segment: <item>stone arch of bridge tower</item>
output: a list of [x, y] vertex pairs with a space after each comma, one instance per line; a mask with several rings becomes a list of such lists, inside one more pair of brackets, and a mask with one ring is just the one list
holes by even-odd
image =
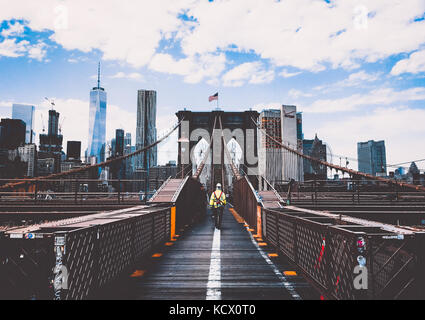
[[[196, 112], [187, 110], [183, 110], [176, 113], [179, 120], [183, 120], [179, 130], [178, 145], [178, 164], [182, 169], [188, 167], [185, 172], [186, 175], [193, 169], [193, 165], [190, 153], [199, 142], [201, 138], [190, 139], [198, 134], [192, 134], [198, 130], [203, 130], [211, 137], [213, 136], [215, 119], [217, 118], [216, 125], [216, 130], [220, 127], [219, 122], [217, 117], [220, 117], [224, 131], [230, 131], [231, 135], [226, 141], [236, 138], [243, 152], [243, 160], [240, 165], [242, 170], [254, 179], [250, 179], [254, 184], [257, 179], [253, 178], [258, 174], [258, 131], [255, 123], [258, 119], [260, 113], [252, 110], [239, 112], [227, 111]], [[237, 134], [232, 134], [240, 130], [243, 134], [244, 138], [242, 143], [238, 141]], [[211, 157], [213, 160], [216, 156], [221, 159], [223, 155], [214, 154], [214, 148], [212, 148]], [[220, 144], [219, 140], [214, 142]]]

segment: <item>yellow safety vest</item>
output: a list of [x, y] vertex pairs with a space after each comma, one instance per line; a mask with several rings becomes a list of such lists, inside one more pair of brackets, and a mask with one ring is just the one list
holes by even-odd
[[[219, 190], [216, 190], [216, 191], [212, 193], [210, 200], [210, 206], [214, 206], [214, 208], [220, 207], [226, 205], [226, 197], [223, 191]], [[220, 194], [218, 193], [219, 191], [220, 193]]]

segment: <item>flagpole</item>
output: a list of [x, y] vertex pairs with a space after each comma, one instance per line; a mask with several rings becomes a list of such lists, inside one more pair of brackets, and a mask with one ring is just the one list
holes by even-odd
[[217, 109], [219, 109], [219, 94], [217, 90], [218, 95], [217, 93]]

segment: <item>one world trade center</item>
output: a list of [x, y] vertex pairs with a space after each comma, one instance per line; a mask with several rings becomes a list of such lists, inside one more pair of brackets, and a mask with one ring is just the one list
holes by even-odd
[[89, 128], [88, 145], [87, 154], [89, 162], [93, 162], [95, 157], [97, 163], [105, 161], [105, 147], [106, 143], [105, 139], [106, 131], [106, 118], [107, 98], [107, 94], [104, 88], [100, 87], [100, 64], [99, 62], [98, 73], [98, 79], [97, 86], [92, 89], [90, 93], [89, 122]]

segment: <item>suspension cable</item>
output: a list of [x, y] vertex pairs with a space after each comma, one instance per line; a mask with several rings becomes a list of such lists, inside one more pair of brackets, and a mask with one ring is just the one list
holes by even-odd
[[301, 157], [308, 160], [339, 171], [347, 173], [351, 175], [363, 177], [367, 179], [383, 182], [389, 184], [395, 184], [401, 186], [399, 187], [404, 187], [417, 190], [418, 191], [425, 191], [425, 187], [396, 181], [389, 179], [380, 177], [372, 176], [372, 175], [357, 171], [340, 166], [332, 164], [322, 160], [303, 154], [303, 153], [286, 146], [270, 135], [263, 129], [259, 125], [252, 117], [251, 119], [252, 121], [260, 131], [284, 149]]

